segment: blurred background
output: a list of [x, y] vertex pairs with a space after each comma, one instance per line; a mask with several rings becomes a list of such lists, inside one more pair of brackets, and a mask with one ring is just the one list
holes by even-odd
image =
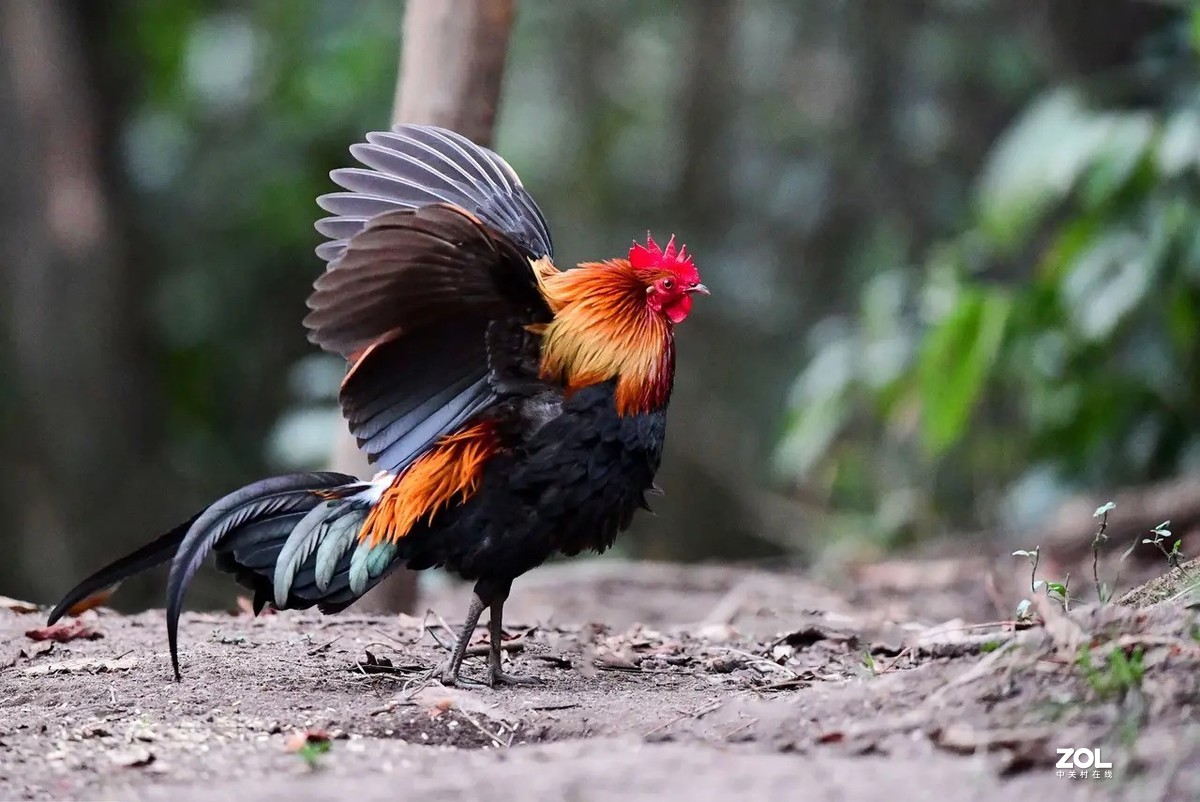
[[[1200, 17], [1191, 4], [1132, 0], [699, 0], [681, 5], [612, 0], [593, 3], [521, 3], [510, 47], [495, 143], [547, 211], [561, 264], [620, 253], [648, 229], [684, 239], [713, 291], [679, 333], [679, 368], [656, 518], [644, 516], [617, 547], [627, 557], [814, 565], [954, 539], [968, 549], [1048, 524], [1065, 501], [1200, 473]], [[88, 571], [166, 529], [215, 497], [265, 474], [326, 464], [338, 422], [333, 397], [344, 366], [307, 345], [300, 322], [317, 261], [314, 197], [331, 189], [327, 171], [350, 163], [348, 145], [389, 124], [404, 5], [394, 0], [42, 0], [0, 3], [0, 431], [5, 490], [0, 496], [0, 592], [48, 603]], [[157, 576], [120, 595], [123, 607], [158, 602]], [[230, 604], [231, 585], [198, 586], [195, 604]]]

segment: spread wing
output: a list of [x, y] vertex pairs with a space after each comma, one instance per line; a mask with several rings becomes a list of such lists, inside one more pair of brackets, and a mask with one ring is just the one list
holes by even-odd
[[498, 402], [517, 365], [529, 377], [529, 353], [537, 344], [524, 336], [524, 325], [548, 321], [552, 316], [540, 291], [529, 259], [549, 255], [550, 241], [543, 217], [510, 168], [495, 154], [443, 129], [403, 126], [393, 134], [374, 134], [354, 154], [376, 171], [334, 171], [335, 180], [353, 191], [321, 197], [321, 205], [340, 216], [318, 222], [318, 229], [335, 239], [317, 250], [330, 264], [315, 284], [305, 322], [311, 341], [350, 360], [352, 366], [343, 383], [339, 400], [351, 430], [373, 463], [390, 472], [401, 471], [439, 439]]
[[366, 168], [345, 168], [332, 171], [331, 178], [348, 192], [329, 193], [318, 199], [319, 206], [335, 215], [316, 222], [318, 231], [332, 240], [318, 247], [318, 254], [332, 264], [353, 236], [374, 216], [397, 209], [414, 209], [438, 203], [460, 206], [495, 230], [508, 236], [525, 254], [535, 259], [553, 255], [552, 243], [544, 216], [513, 170], [501, 156], [447, 129], [432, 126], [400, 125], [391, 132], [374, 132], [367, 135], [367, 142], [351, 146], [350, 151]]

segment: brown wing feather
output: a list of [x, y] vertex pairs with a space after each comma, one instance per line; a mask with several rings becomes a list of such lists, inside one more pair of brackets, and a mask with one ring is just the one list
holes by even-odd
[[304, 321], [311, 340], [322, 348], [349, 356], [396, 330], [403, 333], [466, 312], [479, 312], [493, 317], [514, 314], [536, 317], [550, 316], [528, 261], [506, 236], [490, 230], [469, 213], [457, 207], [438, 204], [410, 210], [388, 212], [370, 220], [363, 230], [350, 239], [345, 251], [316, 282], [308, 303], [311, 311]]
[[389, 471], [399, 471], [410, 464], [440, 438], [455, 431], [497, 401], [497, 388], [489, 379], [488, 326], [496, 320], [522, 325], [543, 322], [551, 317], [527, 257], [505, 234], [495, 231], [461, 208], [441, 204], [384, 213], [374, 218], [347, 242], [344, 252], [315, 283], [305, 323], [311, 340], [327, 350], [344, 355], [354, 363], [341, 388], [340, 402], [352, 432], [372, 460]]

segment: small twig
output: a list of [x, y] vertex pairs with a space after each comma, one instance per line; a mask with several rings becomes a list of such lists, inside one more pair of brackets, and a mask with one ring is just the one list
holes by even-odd
[[1036, 573], [1040, 557], [1040, 544], [1031, 552], [1031, 578], [1030, 582], [1031, 586], [1031, 593], [1036, 595], [1037, 589]]
[[795, 672], [767, 658], [756, 655], [737, 648], [722, 646], [715, 646], [715, 648], [730, 652], [746, 658], [754, 664], [761, 664], [775, 671], [787, 674], [794, 677]]
[[341, 638], [341, 634], [332, 639], [306, 652], [308, 656], [314, 656], [328, 649], [337, 641]]
[[713, 712], [723, 706], [725, 700], [719, 700], [692, 711], [682, 711], [674, 718], [659, 724], [644, 733], [642, 737], [648, 737], [677, 723], [682, 720], [689, 718], [698, 720], [709, 713]]
[[529, 706], [529, 710], [540, 711], [544, 711], [568, 709], [572, 708], [579, 707], [579, 703], [548, 703], [546, 704]]
[[721, 740], [727, 740], [734, 735], [758, 723], [759, 719], [757, 718], [751, 718], [751, 719], [730, 730], [721, 736]]
[[806, 686], [811, 683], [811, 679], [806, 678], [803, 676], [798, 675], [791, 678], [755, 688], [758, 691], [771, 691], [788, 690]]
[[1098, 574], [1098, 563], [1101, 543], [1108, 540], [1107, 534], [1108, 514], [1111, 508], [1105, 505], [1102, 512], [1100, 524], [1091, 545], [1092, 553], [1092, 567], [1094, 582], [1097, 590], [1098, 600], [1103, 605], [1113, 596], [1111, 591], [1107, 600], [1104, 595], [1102, 584]]
[[901, 659], [909, 654], [911, 650], [912, 646], [905, 646], [887, 665], [875, 672], [878, 676], [886, 673], [894, 667]]
[[487, 729], [470, 715], [460, 708], [454, 707], [452, 710], [458, 714], [483, 734], [489, 738], [496, 747], [503, 748], [507, 746], [498, 736]]
[[372, 710], [368, 712], [369, 717], [393, 712], [397, 708], [403, 706], [416, 706], [416, 703], [408, 699], [393, 699], [381, 707]]

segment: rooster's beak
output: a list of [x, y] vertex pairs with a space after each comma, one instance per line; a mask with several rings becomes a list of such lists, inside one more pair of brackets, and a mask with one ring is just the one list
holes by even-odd
[[708, 288], [703, 284], [697, 284], [686, 290], [690, 293], [697, 293], [702, 294], [708, 296], [711, 294]]

